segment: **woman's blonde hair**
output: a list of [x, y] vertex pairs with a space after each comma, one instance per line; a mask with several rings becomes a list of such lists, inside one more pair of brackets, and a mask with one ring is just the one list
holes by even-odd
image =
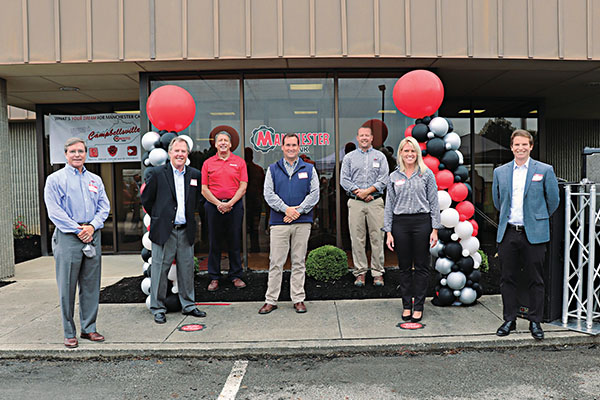
[[409, 136], [404, 138], [400, 143], [398, 148], [397, 155], [398, 167], [399, 171], [404, 172], [406, 169], [404, 162], [401, 156], [401, 152], [403, 148], [406, 144], [410, 144], [414, 149], [417, 155], [417, 169], [419, 170], [419, 174], [423, 174], [428, 168], [424, 162], [422, 156], [422, 152], [418, 142], [413, 137]]

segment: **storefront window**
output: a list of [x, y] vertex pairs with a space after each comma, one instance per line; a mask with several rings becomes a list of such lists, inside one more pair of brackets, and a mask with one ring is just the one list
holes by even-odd
[[118, 221], [117, 228], [117, 251], [122, 252], [133, 252], [142, 250], [141, 238], [144, 232], [143, 217], [140, 195], [139, 191], [142, 183], [142, 173], [139, 163], [120, 163], [115, 165], [116, 201], [116, 213]]

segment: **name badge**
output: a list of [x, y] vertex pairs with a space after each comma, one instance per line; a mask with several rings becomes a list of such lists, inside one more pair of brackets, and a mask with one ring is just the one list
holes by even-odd
[[541, 174], [534, 174], [534, 177], [533, 175], [532, 180], [533, 182], [542, 181], [543, 177], [543, 175]]
[[98, 193], [98, 186], [97, 186], [92, 182], [90, 182], [88, 186], [89, 191], [91, 192]]
[[373, 168], [378, 168], [380, 167], [380, 163], [378, 161], [374, 161], [373, 164]]
[[308, 173], [306, 172], [299, 172], [298, 174], [298, 178], [301, 179], [307, 179], [308, 177]]
[[397, 186], [401, 186], [405, 184], [406, 182], [406, 180], [405, 179], [401, 179], [397, 181], [395, 181], [395, 185]]
[[198, 186], [198, 184], [197, 179], [191, 179], [190, 181], [190, 185], [193, 186]]
[[230, 163], [230, 166], [235, 167], [239, 166], [238, 165], [233, 163]]

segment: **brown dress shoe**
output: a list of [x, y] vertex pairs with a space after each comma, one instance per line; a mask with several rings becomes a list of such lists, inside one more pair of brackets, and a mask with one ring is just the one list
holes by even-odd
[[294, 304], [294, 309], [295, 309], [297, 313], [306, 313], [307, 311], [306, 307], [303, 302], [299, 302]]
[[366, 274], [362, 274], [357, 276], [355, 281], [354, 284], [355, 286], [360, 287], [364, 287], [365, 285]]
[[246, 287], [246, 283], [242, 280], [238, 278], [236, 278], [231, 281], [236, 289], [241, 289]]
[[209, 291], [215, 291], [219, 289], [219, 281], [217, 280], [211, 280], [211, 281], [207, 289]]
[[376, 286], [384, 286], [384, 283], [383, 276], [377, 276], [373, 278], [373, 285]]
[[260, 308], [261, 309], [257, 312], [260, 314], [267, 314], [274, 310], [278, 309], [277, 305], [274, 305], [266, 303]]
[[64, 343], [65, 347], [70, 348], [77, 348], [78, 346], [78, 342], [77, 338], [73, 337], [74, 338], [66, 338], [64, 339]]
[[81, 333], [80, 337], [83, 339], [87, 339], [91, 341], [98, 342], [102, 342], [106, 339], [102, 335], [96, 332], [92, 332], [90, 333]]

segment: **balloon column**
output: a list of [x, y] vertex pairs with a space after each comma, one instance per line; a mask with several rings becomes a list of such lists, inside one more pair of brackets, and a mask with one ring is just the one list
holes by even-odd
[[[142, 146], [146, 151], [141, 158], [145, 167], [144, 174], [144, 183], [149, 177], [155, 168], [168, 162], [168, 147], [172, 139], [176, 137], [183, 137], [186, 141], [191, 152], [193, 145], [193, 141], [190, 136], [177, 134], [189, 126], [194, 119], [196, 108], [193, 98], [185, 89], [172, 85], [167, 85], [154, 90], [147, 100], [146, 108], [148, 117], [153, 125], [159, 132], [149, 131], [142, 136]], [[146, 306], [150, 308], [151, 265], [152, 261], [151, 253], [152, 245], [149, 235], [151, 217], [145, 213], [143, 220], [147, 230], [142, 237], [143, 248], [141, 254], [144, 263], [142, 269], [145, 277], [141, 283], [141, 290], [147, 295]], [[174, 260], [168, 273], [169, 284], [166, 304], [168, 311], [179, 311], [181, 307], [178, 297], [177, 274]], [[145, 182], [139, 190], [143, 191], [145, 187]], [[189, 165], [189, 160], [185, 165]]]
[[479, 268], [481, 257], [479, 253], [478, 226], [473, 218], [474, 207], [470, 200], [471, 188], [467, 181], [470, 173], [463, 164], [463, 156], [459, 150], [461, 143], [460, 136], [453, 131], [453, 124], [449, 119], [433, 115], [443, 102], [444, 90], [441, 80], [430, 71], [416, 70], [403, 75], [394, 86], [393, 95], [395, 106], [405, 115], [417, 120], [405, 130], [405, 136], [413, 136], [420, 144], [425, 164], [432, 170], [436, 179], [443, 228], [438, 231], [439, 242], [429, 251], [436, 259], [435, 268], [439, 273], [439, 282], [436, 288], [433, 304], [440, 306], [455, 304], [472, 304], [482, 295], [482, 289], [479, 283], [481, 275]]

